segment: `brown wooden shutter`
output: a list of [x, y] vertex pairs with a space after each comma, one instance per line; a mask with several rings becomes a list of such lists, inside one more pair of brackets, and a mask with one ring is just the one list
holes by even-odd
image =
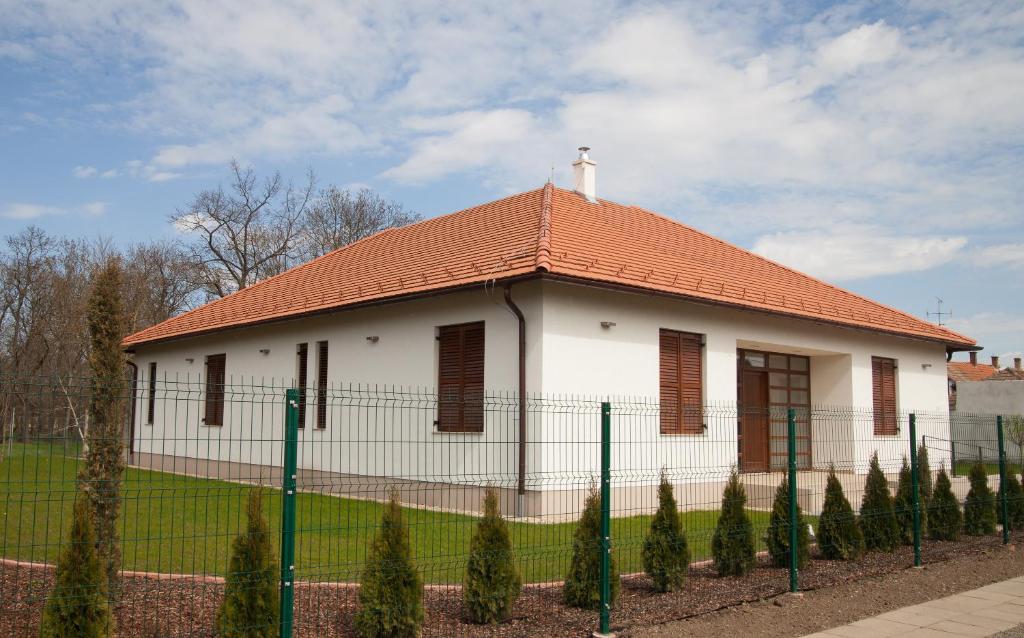
[[308, 343], [299, 343], [297, 349], [298, 381], [299, 398], [297, 407], [298, 413], [298, 428], [304, 428], [306, 421], [306, 416], [308, 381]]
[[483, 432], [484, 410], [484, 322], [440, 327], [439, 332], [438, 411], [438, 430], [452, 432]]
[[328, 377], [328, 342], [323, 341], [318, 343], [317, 398], [316, 423], [317, 429], [325, 429], [327, 425], [327, 399]]
[[877, 357], [872, 357], [872, 366], [874, 435], [894, 435], [898, 433], [897, 409], [896, 404], [896, 362], [892, 359]]
[[147, 411], [147, 424], [151, 425], [154, 423], [155, 415], [155, 403], [157, 366], [157, 362], [151, 362], [149, 366], [149, 371], [148, 390], [149, 388]]
[[207, 356], [206, 364], [205, 424], [209, 426], [218, 426], [223, 425], [224, 411], [226, 354], [221, 354]]
[[659, 332], [659, 363], [661, 416], [660, 421], [660, 431], [664, 434], [703, 434], [702, 339], [700, 335], [663, 329]]

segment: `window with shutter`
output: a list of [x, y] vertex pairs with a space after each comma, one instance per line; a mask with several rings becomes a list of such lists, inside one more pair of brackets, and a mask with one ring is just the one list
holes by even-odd
[[154, 423], [155, 415], [155, 402], [156, 386], [157, 364], [156, 362], [151, 362], [149, 366], [148, 394], [147, 417], [147, 424], [151, 425]]
[[324, 430], [327, 426], [327, 399], [328, 377], [328, 342], [322, 341], [317, 343], [318, 347], [317, 394], [316, 423], [316, 428]]
[[872, 357], [873, 410], [874, 416], [874, 435], [894, 435], [898, 433], [898, 426], [896, 396], [896, 361], [888, 358]]
[[484, 425], [484, 321], [465, 324], [440, 327], [438, 337], [439, 350], [438, 365], [438, 431], [449, 432], [482, 432]]
[[299, 399], [297, 408], [298, 412], [298, 428], [304, 428], [306, 421], [306, 414], [308, 382], [308, 343], [300, 343], [297, 347], [297, 375]]
[[225, 392], [225, 377], [226, 355], [221, 353], [216, 355], [209, 355], [206, 359], [205, 414], [204, 423], [209, 426], [218, 426], [223, 425]]
[[660, 404], [661, 408], [660, 428], [661, 434], [702, 434], [704, 429], [702, 374], [702, 335], [661, 329], [659, 339]]

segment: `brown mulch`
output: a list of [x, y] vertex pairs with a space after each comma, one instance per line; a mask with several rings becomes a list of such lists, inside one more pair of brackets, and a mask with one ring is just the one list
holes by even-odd
[[[788, 590], [788, 571], [762, 566], [745, 578], [717, 578], [708, 566], [693, 567], [683, 591], [657, 595], [644, 575], [624, 577], [620, 598], [612, 614], [612, 629], [621, 635], [713, 635], [726, 632], [699, 630], [707, 622], [731, 622], [728, 610], [758, 608], [757, 602], [772, 599]], [[122, 598], [116, 612], [119, 635], [146, 638], [176, 638], [184, 636], [211, 636], [223, 585], [191, 578], [168, 579], [124, 577]], [[426, 621], [425, 636], [588, 636], [597, 626], [597, 613], [563, 607], [560, 587], [526, 587], [517, 602], [511, 620], [499, 626], [483, 627], [463, 623], [460, 589], [428, 588], [425, 592]], [[0, 565], [0, 636], [37, 636], [40, 613], [53, 579], [52, 569], [36, 566], [16, 566]], [[357, 606], [355, 587], [299, 584], [295, 593], [296, 637], [351, 635], [350, 619]], [[902, 548], [894, 553], [873, 553], [854, 563], [814, 560], [800, 573], [800, 584], [808, 599], [830, 590], [840, 591], [887, 574], [905, 573], [912, 562], [912, 548]], [[952, 568], [952, 575], [975, 572], [974, 567], [987, 560], [1008, 556], [997, 535], [954, 542], [926, 542], [923, 549], [924, 564]], [[753, 623], [740, 623], [735, 632], [762, 635], [764, 627], [751, 614], [739, 614]], [[820, 618], [819, 628], [851, 621]], [[779, 613], [787, 608], [767, 603], [765, 614]], [[1013, 542], [1021, 544], [1024, 535], [1017, 535]], [[1013, 567], [1020, 570], [1018, 552]], [[687, 622], [657, 626], [683, 619]], [[820, 615], [822, 605], [814, 606]]]

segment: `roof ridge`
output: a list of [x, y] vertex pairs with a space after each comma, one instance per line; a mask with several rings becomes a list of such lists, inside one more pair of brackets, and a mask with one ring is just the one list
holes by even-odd
[[554, 185], [550, 182], [544, 185], [540, 217], [536, 255], [536, 270], [550, 271], [551, 243], [551, 220], [552, 196]]

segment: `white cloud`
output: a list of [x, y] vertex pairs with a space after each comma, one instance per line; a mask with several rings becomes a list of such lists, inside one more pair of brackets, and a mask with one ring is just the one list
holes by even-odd
[[100, 175], [100, 177], [106, 179], [118, 177], [120, 175], [120, 171], [114, 168], [103, 171]]
[[54, 206], [30, 203], [10, 203], [0, 208], [0, 217], [17, 220], [30, 220], [48, 216], [75, 214], [90, 216], [99, 216], [105, 214], [107, 206], [105, 202], [96, 201], [69, 207]]
[[927, 270], [951, 261], [968, 242], [964, 237], [924, 237], [916, 236], [898, 237], [886, 235], [882, 229], [861, 228], [838, 230], [834, 233], [816, 232], [800, 232], [778, 233], [762, 237], [756, 242], [753, 251], [766, 257], [812, 275], [831, 281], [846, 281], [884, 275]]
[[106, 211], [106, 202], [95, 202], [87, 203], [81, 206], [81, 211], [90, 216], [98, 216], [104, 214]]
[[0, 58], [8, 58], [18, 62], [25, 62], [31, 59], [34, 55], [30, 48], [20, 43], [9, 41], [0, 41]]
[[98, 172], [96, 168], [92, 166], [84, 166], [81, 165], [73, 167], [72, 171], [72, 175], [77, 178], [88, 178], [96, 176]]
[[997, 267], [1024, 268], [1024, 243], [1006, 243], [992, 245], [980, 248], [971, 255], [969, 261], [975, 265], [983, 267]]
[[1013, 358], [1021, 356], [1021, 349], [1024, 345], [1024, 316], [1002, 312], [983, 312], [964, 317], [953, 317], [946, 323], [951, 329], [975, 338], [981, 346], [985, 346], [985, 356], [995, 354], [1000, 357], [1001, 366], [1011, 365]]
[[900, 31], [887, 25], [883, 20], [872, 24], [859, 26], [823, 44], [817, 51], [818, 64], [825, 70], [835, 73], [847, 73], [852, 72], [864, 66], [885, 62], [900, 52]]

